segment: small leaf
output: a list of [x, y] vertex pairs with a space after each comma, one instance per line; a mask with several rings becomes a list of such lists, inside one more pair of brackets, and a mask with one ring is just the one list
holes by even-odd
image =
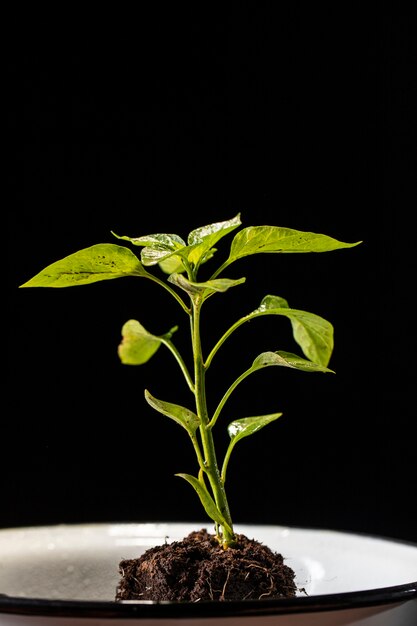
[[282, 351], [273, 352], [269, 351], [260, 354], [254, 361], [249, 371], [253, 372], [260, 369], [271, 366], [282, 366], [309, 372], [315, 372], [334, 373], [334, 371], [321, 365], [288, 352]]
[[163, 272], [169, 275], [175, 273], [180, 273], [185, 271], [185, 266], [184, 268], [183, 262], [180, 256], [176, 255], [172, 255], [167, 257], [159, 262], [159, 266]]
[[212, 249], [220, 239], [241, 225], [240, 212], [233, 218], [226, 221], [213, 223], [196, 229], [190, 232], [187, 241], [188, 245], [186, 254], [189, 261], [195, 265], [199, 264], [206, 256], [210, 249]]
[[191, 475], [183, 473], [177, 473], [176, 476], [183, 478], [192, 485], [197, 493], [204, 508], [209, 517], [215, 522], [227, 528], [228, 532], [232, 532], [232, 530], [219, 510], [210, 494], [209, 493], [203, 481], [198, 480], [197, 478]]
[[292, 310], [294, 312], [289, 315], [293, 330], [293, 335], [295, 340], [302, 349], [305, 355], [312, 361], [326, 367], [328, 364], [333, 351], [334, 343], [334, 330], [332, 324], [321, 317], [304, 311]]
[[[186, 270], [183, 260], [180, 255], [174, 254], [173, 255], [164, 257], [162, 261], [158, 262], [160, 267], [166, 274], [181, 273], [185, 272]], [[200, 262], [201, 264], [205, 263], [214, 256], [215, 248], [213, 248], [206, 253], [201, 259]], [[188, 255], [189, 247], [185, 246], [181, 253], [185, 261], [188, 260]]]
[[231, 454], [236, 443], [243, 438], [252, 435], [270, 423], [282, 416], [282, 413], [271, 414], [244, 418], [235, 420], [228, 425], [228, 433], [231, 439], [227, 450], [225, 456], [222, 469], [221, 477], [224, 484], [226, 480], [226, 473]]
[[283, 298], [279, 296], [267, 295], [263, 299], [260, 305], [256, 311], [264, 313], [267, 312], [269, 313], [271, 310], [285, 308], [289, 308], [288, 302]]
[[240, 213], [239, 213], [231, 219], [226, 221], [212, 223], [208, 225], [200, 227], [190, 232], [187, 239], [187, 242], [189, 246], [197, 245], [205, 241], [209, 240], [211, 244], [210, 247], [214, 245], [223, 237], [232, 230], [241, 225]]
[[275, 413], [266, 415], [244, 418], [236, 420], [230, 423], [227, 430], [233, 444], [243, 438], [253, 434], [268, 424], [282, 416], [282, 413]]
[[168, 282], [172, 283], [185, 291], [191, 297], [197, 294], [202, 294], [204, 290], [202, 284], [190, 281], [186, 277], [181, 274], [173, 273], [168, 278]]
[[160, 264], [170, 257], [182, 248], [186, 247], [185, 242], [178, 235], [172, 234], [154, 234], [133, 238], [126, 236], [119, 236], [113, 232], [112, 233], [115, 237], [129, 241], [134, 245], [143, 247], [141, 254], [142, 263], [146, 266], [150, 266]]
[[326, 235], [273, 226], [255, 226], [245, 228], [237, 233], [232, 242], [230, 254], [226, 264], [233, 262], [242, 257], [259, 253], [291, 253], [322, 252], [345, 248], [351, 248], [361, 243], [361, 241], [353, 243], [347, 243], [339, 241]]
[[142, 249], [141, 254], [141, 260], [144, 266], [152, 266], [158, 264], [160, 265], [165, 262], [173, 256], [177, 257], [176, 253], [170, 251], [163, 247], [156, 246], [154, 247], [146, 247]]
[[140, 365], [147, 362], [155, 353], [161, 345], [161, 339], [169, 339], [177, 329], [177, 327], [172, 328], [167, 334], [162, 337], [155, 336], [150, 333], [136, 320], [131, 319], [126, 322], [122, 329], [122, 335], [123, 339], [118, 348], [118, 354], [123, 364], [132, 365]]
[[162, 247], [168, 250], [174, 251], [186, 245], [182, 238], [174, 234], [153, 234], [134, 238], [127, 236], [120, 236], [112, 231], [112, 233], [116, 238], [129, 241], [134, 245], [142, 247]]
[[311, 360], [324, 366], [328, 366], [334, 345], [334, 330], [332, 324], [320, 316], [301, 310], [289, 308], [287, 301], [280, 297], [276, 296], [268, 295], [262, 301], [260, 306], [247, 317], [253, 318], [259, 315], [281, 315], [289, 318], [292, 326], [294, 339], [302, 349], [305, 355]]
[[180, 265], [178, 260], [168, 261], [173, 255], [181, 257], [184, 261], [197, 265], [205, 262], [213, 256], [213, 246], [223, 237], [241, 224], [240, 213], [231, 220], [215, 223], [201, 227], [191, 232], [188, 237], [188, 245], [176, 234], [154, 234], [133, 238], [126, 236], [118, 236], [113, 232], [112, 234], [118, 238], [127, 240], [137, 246], [142, 246], [141, 259], [144, 266], [149, 266], [160, 264], [162, 270], [168, 273], [173, 273], [168, 270], [174, 267], [173, 271], [179, 272], [184, 270], [183, 261]]
[[168, 281], [176, 285], [185, 291], [191, 296], [198, 294], [202, 294], [206, 296], [211, 293], [216, 292], [224, 292], [233, 287], [245, 282], [246, 278], [236, 279], [229, 279], [223, 278], [210, 280], [202, 283], [198, 283], [190, 281], [183, 275], [175, 273], [169, 276]]
[[83, 249], [49, 265], [20, 287], [66, 287], [87, 284], [105, 280], [128, 276], [150, 276], [143, 267], [139, 260], [128, 248], [112, 244], [97, 244], [87, 248]]
[[179, 405], [159, 400], [152, 396], [149, 391], [145, 390], [145, 398], [150, 405], [156, 410], [166, 416], [171, 418], [177, 423], [186, 429], [189, 434], [193, 436], [200, 424], [200, 418], [192, 411]]

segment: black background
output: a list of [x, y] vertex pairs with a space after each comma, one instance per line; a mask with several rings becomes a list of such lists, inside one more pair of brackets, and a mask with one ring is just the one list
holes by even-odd
[[[85, 16], [51, 16], [26, 32], [17, 30], [9, 51], [8, 127], [11, 131], [11, 193], [6, 205], [8, 216], [8, 323], [2, 327], [8, 341], [7, 372], [1, 431], [1, 526], [104, 521], [205, 520], [192, 488], [173, 474], [197, 471], [187, 434], [144, 403], [143, 390], [147, 387], [156, 397], [191, 406], [191, 398], [172, 356], [162, 348], [148, 365], [133, 369], [120, 364], [117, 354], [121, 325], [132, 316], [157, 335], [179, 324], [175, 342], [187, 354], [188, 322], [176, 303], [151, 282], [127, 278], [74, 289], [18, 289], [19, 285], [50, 263], [93, 243], [116, 242], [109, 231], [135, 236], [158, 232], [176, 233], [184, 238], [194, 228], [241, 214], [243, 226], [268, 224], [324, 233], [348, 242], [364, 241], [359, 247], [317, 255], [261, 255], [237, 262], [226, 275], [247, 278], [246, 284], [213, 298], [206, 304], [207, 348], [233, 321], [255, 309], [267, 292], [285, 297], [293, 307], [313, 311], [335, 325], [335, 349], [331, 363], [336, 375], [264, 370], [245, 381], [216, 427], [220, 455], [227, 444], [226, 425], [231, 418], [277, 411], [285, 413], [279, 421], [237, 446], [228, 473], [229, 500], [235, 522], [324, 527], [370, 533], [417, 541], [415, 501], [415, 285], [411, 267], [415, 246], [411, 220], [415, 213], [415, 11], [374, 9], [344, 3], [330, 9], [311, 3], [256, 3], [193, 14], [188, 8], [102, 15], [86, 23]], [[209, 378], [209, 405], [214, 406], [232, 380], [263, 350], [295, 350], [289, 326], [284, 320], [262, 318], [235, 333], [213, 362]]]

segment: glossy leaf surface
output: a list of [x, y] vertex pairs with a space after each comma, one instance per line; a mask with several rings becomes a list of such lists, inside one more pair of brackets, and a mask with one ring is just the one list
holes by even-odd
[[240, 440], [257, 432], [265, 426], [279, 418], [283, 413], [274, 413], [265, 415], [244, 418], [235, 420], [228, 425], [228, 433], [231, 439], [227, 450], [225, 456], [221, 475], [223, 483], [225, 483], [227, 467], [233, 450], [236, 443]]
[[188, 235], [188, 248], [186, 254], [188, 261], [196, 265], [200, 263], [206, 256], [210, 249], [214, 247], [219, 240], [232, 231], [241, 225], [240, 213], [233, 218], [226, 221], [213, 223], [194, 230]]
[[243, 438], [251, 435], [257, 432], [265, 426], [282, 416], [282, 413], [275, 413], [266, 415], [252, 417], [248, 417], [236, 420], [230, 423], [227, 430], [233, 444]]
[[[240, 214], [230, 220], [210, 224], [191, 231], [187, 240], [188, 246], [182, 238], [174, 234], [154, 234], [134, 238], [126, 236], [119, 236], [113, 233], [117, 237], [131, 242], [132, 244], [143, 247], [141, 254], [141, 261], [146, 267], [160, 263], [163, 270], [169, 273], [164, 267], [171, 267], [167, 261], [171, 256], [176, 255], [180, 256], [183, 260], [194, 265], [200, 264], [212, 256], [211, 248], [223, 237], [236, 228], [241, 225]], [[176, 271], [180, 271], [179, 261], [177, 259], [174, 264], [177, 268]]]

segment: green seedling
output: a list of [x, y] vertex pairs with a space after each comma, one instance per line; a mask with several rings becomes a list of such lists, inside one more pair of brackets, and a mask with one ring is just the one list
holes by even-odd
[[[243, 225], [239, 214], [229, 220], [200, 227], [190, 233], [186, 242], [176, 234], [154, 234], [135, 238], [113, 234], [117, 238], [140, 248], [140, 260], [127, 245], [103, 243], [80, 250], [48, 266], [20, 287], [68, 287], [128, 276], [148, 279], [160, 286], [177, 302], [189, 320], [193, 361], [190, 369], [172, 339], [179, 327], [175, 326], [162, 335], [155, 335], [145, 329], [139, 321], [131, 319], [124, 324], [118, 352], [121, 363], [134, 366], [146, 363], [162, 345], [169, 350], [180, 368], [193, 398], [192, 409], [154, 397], [147, 389], [144, 393], [146, 400], [152, 408], [173, 420], [187, 432], [195, 452], [198, 468], [196, 475], [183, 473], [175, 474], [186, 480], [198, 495], [208, 517], [213, 520], [218, 541], [225, 549], [235, 544], [235, 533], [225, 488], [227, 469], [232, 452], [239, 441], [255, 433], [281, 416], [280, 412], [234, 419], [227, 427], [230, 440], [222, 465], [218, 463], [213, 432], [222, 411], [233, 392], [249, 376], [261, 369], [273, 366], [286, 367], [307, 372], [333, 372], [328, 366], [333, 349], [333, 325], [318, 315], [290, 307], [285, 299], [277, 295], [266, 295], [256, 309], [237, 320], [218, 340], [207, 355], [202, 354], [201, 315], [203, 304], [211, 297], [225, 292], [244, 283], [246, 278], [233, 279], [224, 277], [225, 269], [241, 259], [252, 255], [280, 253], [318, 253], [353, 247], [360, 243], [344, 243], [326, 235], [273, 226], [252, 226], [240, 229], [232, 239], [228, 256], [205, 281], [199, 282], [198, 275], [202, 265], [212, 264], [216, 256], [216, 245], [225, 237]], [[284, 317], [290, 321], [294, 338], [304, 356], [285, 351], [269, 351], [259, 354], [250, 366], [238, 376], [225, 392], [212, 414], [208, 411], [206, 375], [220, 349], [230, 336], [244, 324], [266, 315]], [[153, 274], [148, 269], [157, 270]]]

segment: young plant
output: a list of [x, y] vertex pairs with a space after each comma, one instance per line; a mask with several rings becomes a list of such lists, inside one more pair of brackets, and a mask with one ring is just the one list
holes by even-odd
[[[245, 257], [263, 253], [294, 253], [325, 252], [355, 246], [362, 242], [345, 243], [325, 235], [274, 226], [251, 226], [239, 230], [232, 240], [228, 257], [218, 266], [207, 281], [199, 282], [198, 275], [202, 265], [213, 261], [219, 241], [242, 225], [239, 213], [233, 219], [200, 227], [190, 233], [186, 242], [176, 234], [153, 234], [134, 238], [112, 234], [117, 238], [141, 248], [140, 259], [127, 247], [108, 243], [98, 244], [78, 251], [48, 266], [20, 287], [66, 287], [129, 276], [149, 279], [163, 288], [175, 299], [190, 322], [190, 337], [193, 357], [192, 368], [188, 366], [171, 339], [179, 327], [174, 326], [163, 335], [155, 335], [145, 329], [138, 320], [130, 319], [124, 324], [118, 352], [121, 362], [128, 365], [140, 365], [146, 363], [163, 344], [172, 354], [182, 372], [194, 401], [191, 409], [154, 397], [148, 390], [144, 391], [146, 400], [152, 408], [175, 421], [187, 432], [196, 455], [198, 470], [196, 475], [179, 473], [196, 491], [208, 516], [213, 520], [218, 541], [225, 549], [234, 544], [235, 534], [225, 487], [227, 469], [232, 452], [239, 441], [255, 433], [281, 416], [281, 412], [246, 417], [232, 421], [228, 427], [230, 442], [221, 466], [218, 462], [213, 433], [224, 406], [240, 383], [256, 371], [271, 366], [281, 366], [309, 372], [332, 372], [328, 367], [333, 348], [333, 325], [320, 316], [298, 309], [292, 309], [284, 298], [277, 295], [266, 295], [257, 308], [237, 320], [218, 340], [207, 355], [202, 353], [201, 314], [204, 303], [213, 296], [227, 291], [245, 282], [246, 278], [232, 279], [224, 277], [225, 270], [232, 264]], [[291, 322], [293, 337], [305, 356], [301, 356], [285, 351], [269, 351], [259, 354], [248, 368], [239, 375], [226, 391], [212, 414], [208, 410], [206, 383], [206, 374], [219, 350], [231, 335], [245, 323], [266, 315], [285, 317]], [[166, 280], [147, 270], [158, 266]]]

